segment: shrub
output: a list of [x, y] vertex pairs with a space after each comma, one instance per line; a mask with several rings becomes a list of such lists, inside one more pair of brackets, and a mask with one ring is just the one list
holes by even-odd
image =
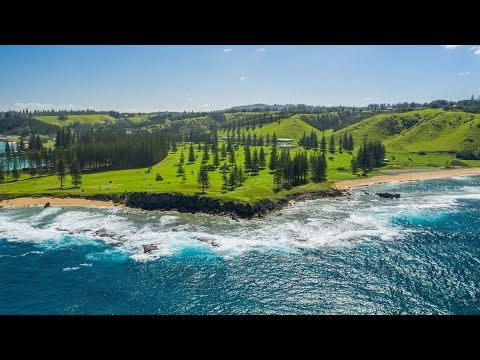
[[334, 157], [332, 156], [331, 155], [328, 159], [332, 161], [334, 160]]
[[452, 166], [467, 167], [469, 167], [469, 165], [459, 160], [455, 160], [457, 159], [450, 161], [450, 164], [448, 165]]
[[480, 160], [480, 158], [479, 154], [476, 153], [471, 150], [465, 150], [456, 153], [456, 157], [459, 159], [466, 160]]
[[421, 156], [426, 155], [428, 154], [424, 151], [421, 151], [417, 154], [419, 155], [423, 155]]
[[207, 171], [215, 171], [215, 167], [211, 164], [208, 164], [206, 167]]
[[337, 167], [337, 171], [338, 170], [342, 171], [345, 170], [345, 167]]
[[163, 179], [163, 177], [158, 173], [157, 172], [155, 180], [158, 181], [162, 181]]

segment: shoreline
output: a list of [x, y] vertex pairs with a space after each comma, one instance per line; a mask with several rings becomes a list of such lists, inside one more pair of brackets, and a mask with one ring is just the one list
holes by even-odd
[[347, 190], [353, 187], [369, 186], [369, 185], [388, 182], [401, 182], [422, 180], [440, 178], [446, 178], [465, 175], [480, 175], [480, 168], [445, 169], [409, 172], [391, 175], [379, 175], [368, 178], [363, 178], [348, 180], [337, 181], [333, 186], [336, 190]]
[[97, 199], [77, 197], [58, 198], [45, 196], [41, 197], [22, 197], [10, 199], [0, 200], [0, 208], [40, 206], [44, 207], [47, 202], [52, 206], [108, 207], [131, 208], [146, 210], [177, 211], [183, 213], [200, 213], [226, 216], [234, 218], [260, 218], [291, 205], [298, 201], [312, 200], [322, 198], [329, 198], [348, 195], [349, 188], [367, 186], [379, 183], [412, 181], [439, 178], [445, 178], [466, 175], [480, 175], [480, 167], [475, 168], [449, 169], [410, 172], [391, 175], [380, 175], [369, 178], [363, 178], [339, 181], [333, 184], [332, 189], [313, 192], [291, 194], [278, 199], [264, 199], [254, 203], [240, 203], [233, 200], [223, 200], [195, 195], [186, 195], [178, 193], [130, 193], [127, 198], [104, 197], [99, 195]]
[[126, 207], [122, 204], [111, 201], [94, 200], [82, 198], [72, 198], [68, 197], [66, 198], [44, 197], [21, 197], [17, 198], [3, 200], [0, 200], [0, 207], [23, 207], [40, 206], [44, 207], [47, 202], [49, 202], [51, 206], [81, 206], [86, 207], [90, 206], [101, 207]]

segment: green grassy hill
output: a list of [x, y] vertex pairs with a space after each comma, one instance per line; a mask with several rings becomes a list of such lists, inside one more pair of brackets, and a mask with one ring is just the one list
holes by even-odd
[[[261, 134], [264, 138], [268, 134], [272, 137], [275, 131], [277, 138], [290, 138], [298, 141], [302, 137], [304, 132], [308, 135], [310, 134], [312, 130], [316, 133], [320, 141], [322, 136], [322, 132], [301, 120], [300, 115], [295, 115], [291, 117], [286, 119], [282, 119], [262, 126], [263, 127], [257, 126], [253, 131], [251, 126], [250, 128], [251, 135], [256, 134], [258, 138]], [[325, 136], [328, 137], [332, 134], [332, 130], [328, 130], [325, 132]], [[219, 132], [219, 136], [226, 136], [226, 132], [223, 131]], [[246, 130], [246, 127], [242, 127], [242, 130]]]
[[59, 126], [66, 126], [70, 125], [74, 123], [91, 124], [95, 124], [114, 123], [115, 119], [108, 115], [97, 114], [93, 115], [68, 115], [67, 120], [61, 120], [56, 116], [38, 116], [34, 118], [46, 123]]
[[384, 114], [372, 117], [336, 132], [335, 137], [340, 136], [345, 133], [352, 134], [356, 144], [360, 143], [364, 134], [368, 134], [369, 138], [383, 140], [389, 151], [396, 152], [437, 152], [458, 151], [468, 149], [480, 150], [480, 115], [461, 112], [448, 112], [438, 109], [428, 109], [404, 113]]

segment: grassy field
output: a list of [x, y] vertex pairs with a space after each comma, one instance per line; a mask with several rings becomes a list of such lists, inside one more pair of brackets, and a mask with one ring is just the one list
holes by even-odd
[[[28, 195], [43, 195], [64, 196], [72, 194], [86, 196], [92, 196], [98, 194], [122, 194], [126, 191], [131, 192], [145, 191], [150, 192], [179, 192], [187, 194], [193, 194], [200, 193], [196, 180], [203, 151], [195, 151], [198, 157], [195, 163], [184, 165], [187, 178], [185, 182], [176, 172], [181, 150], [183, 149], [185, 158], [188, 158], [188, 146], [180, 146], [176, 153], [170, 153], [167, 158], [153, 167], [150, 173], [146, 173], [147, 168], [103, 172], [99, 173], [84, 174], [82, 186], [78, 189], [72, 188], [69, 176], [65, 189], [60, 190], [58, 176], [47, 176], [32, 179], [25, 173], [19, 181], [0, 184], [0, 197], [16, 197]], [[211, 188], [205, 191], [207, 196], [235, 199], [243, 201], [255, 201], [259, 199], [280, 197], [288, 193], [293, 193], [313, 191], [330, 188], [332, 181], [316, 184], [312, 183], [279, 192], [274, 192], [273, 176], [268, 169], [261, 170], [259, 175], [248, 177], [244, 185], [226, 193], [222, 191], [221, 173], [218, 169], [209, 173], [211, 177]], [[334, 160], [329, 160], [329, 168], [328, 172], [329, 180], [351, 179], [356, 177], [348, 169], [351, 155], [346, 153], [333, 155]], [[243, 146], [236, 153], [238, 165], [244, 163]], [[164, 179], [163, 181], [155, 181], [156, 172], [160, 174]], [[265, 146], [268, 160], [270, 148]], [[339, 170], [338, 167], [344, 167], [346, 170]]]
[[61, 120], [56, 116], [38, 116], [34, 118], [49, 124], [60, 126], [67, 126], [73, 124], [73, 123], [92, 124], [115, 123], [115, 119], [108, 115], [68, 115], [67, 120]]

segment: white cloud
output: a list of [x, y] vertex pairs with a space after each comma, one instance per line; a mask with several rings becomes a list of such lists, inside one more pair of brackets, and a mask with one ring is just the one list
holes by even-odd
[[205, 108], [210, 107], [210, 104], [206, 103], [202, 105], [202, 108]]
[[247, 76], [241, 76], [240, 79], [242, 81], [247, 79]]
[[471, 72], [469, 71], [465, 71], [467, 72], [458, 72], [457, 75], [461, 77], [471, 75]]
[[266, 53], [267, 50], [264, 48], [257, 48], [256, 53], [258, 53], [262, 54]]
[[234, 50], [231, 48], [226, 48], [222, 51], [226, 54], [228, 54], [232, 52]]
[[193, 98], [191, 97], [187, 97], [187, 101], [193, 101]]
[[474, 51], [475, 56], [476, 55], [479, 55], [480, 57], [480, 48]]
[[454, 49], [459, 47], [463, 45], [442, 45], [442, 47], [444, 47], [446, 49]]

